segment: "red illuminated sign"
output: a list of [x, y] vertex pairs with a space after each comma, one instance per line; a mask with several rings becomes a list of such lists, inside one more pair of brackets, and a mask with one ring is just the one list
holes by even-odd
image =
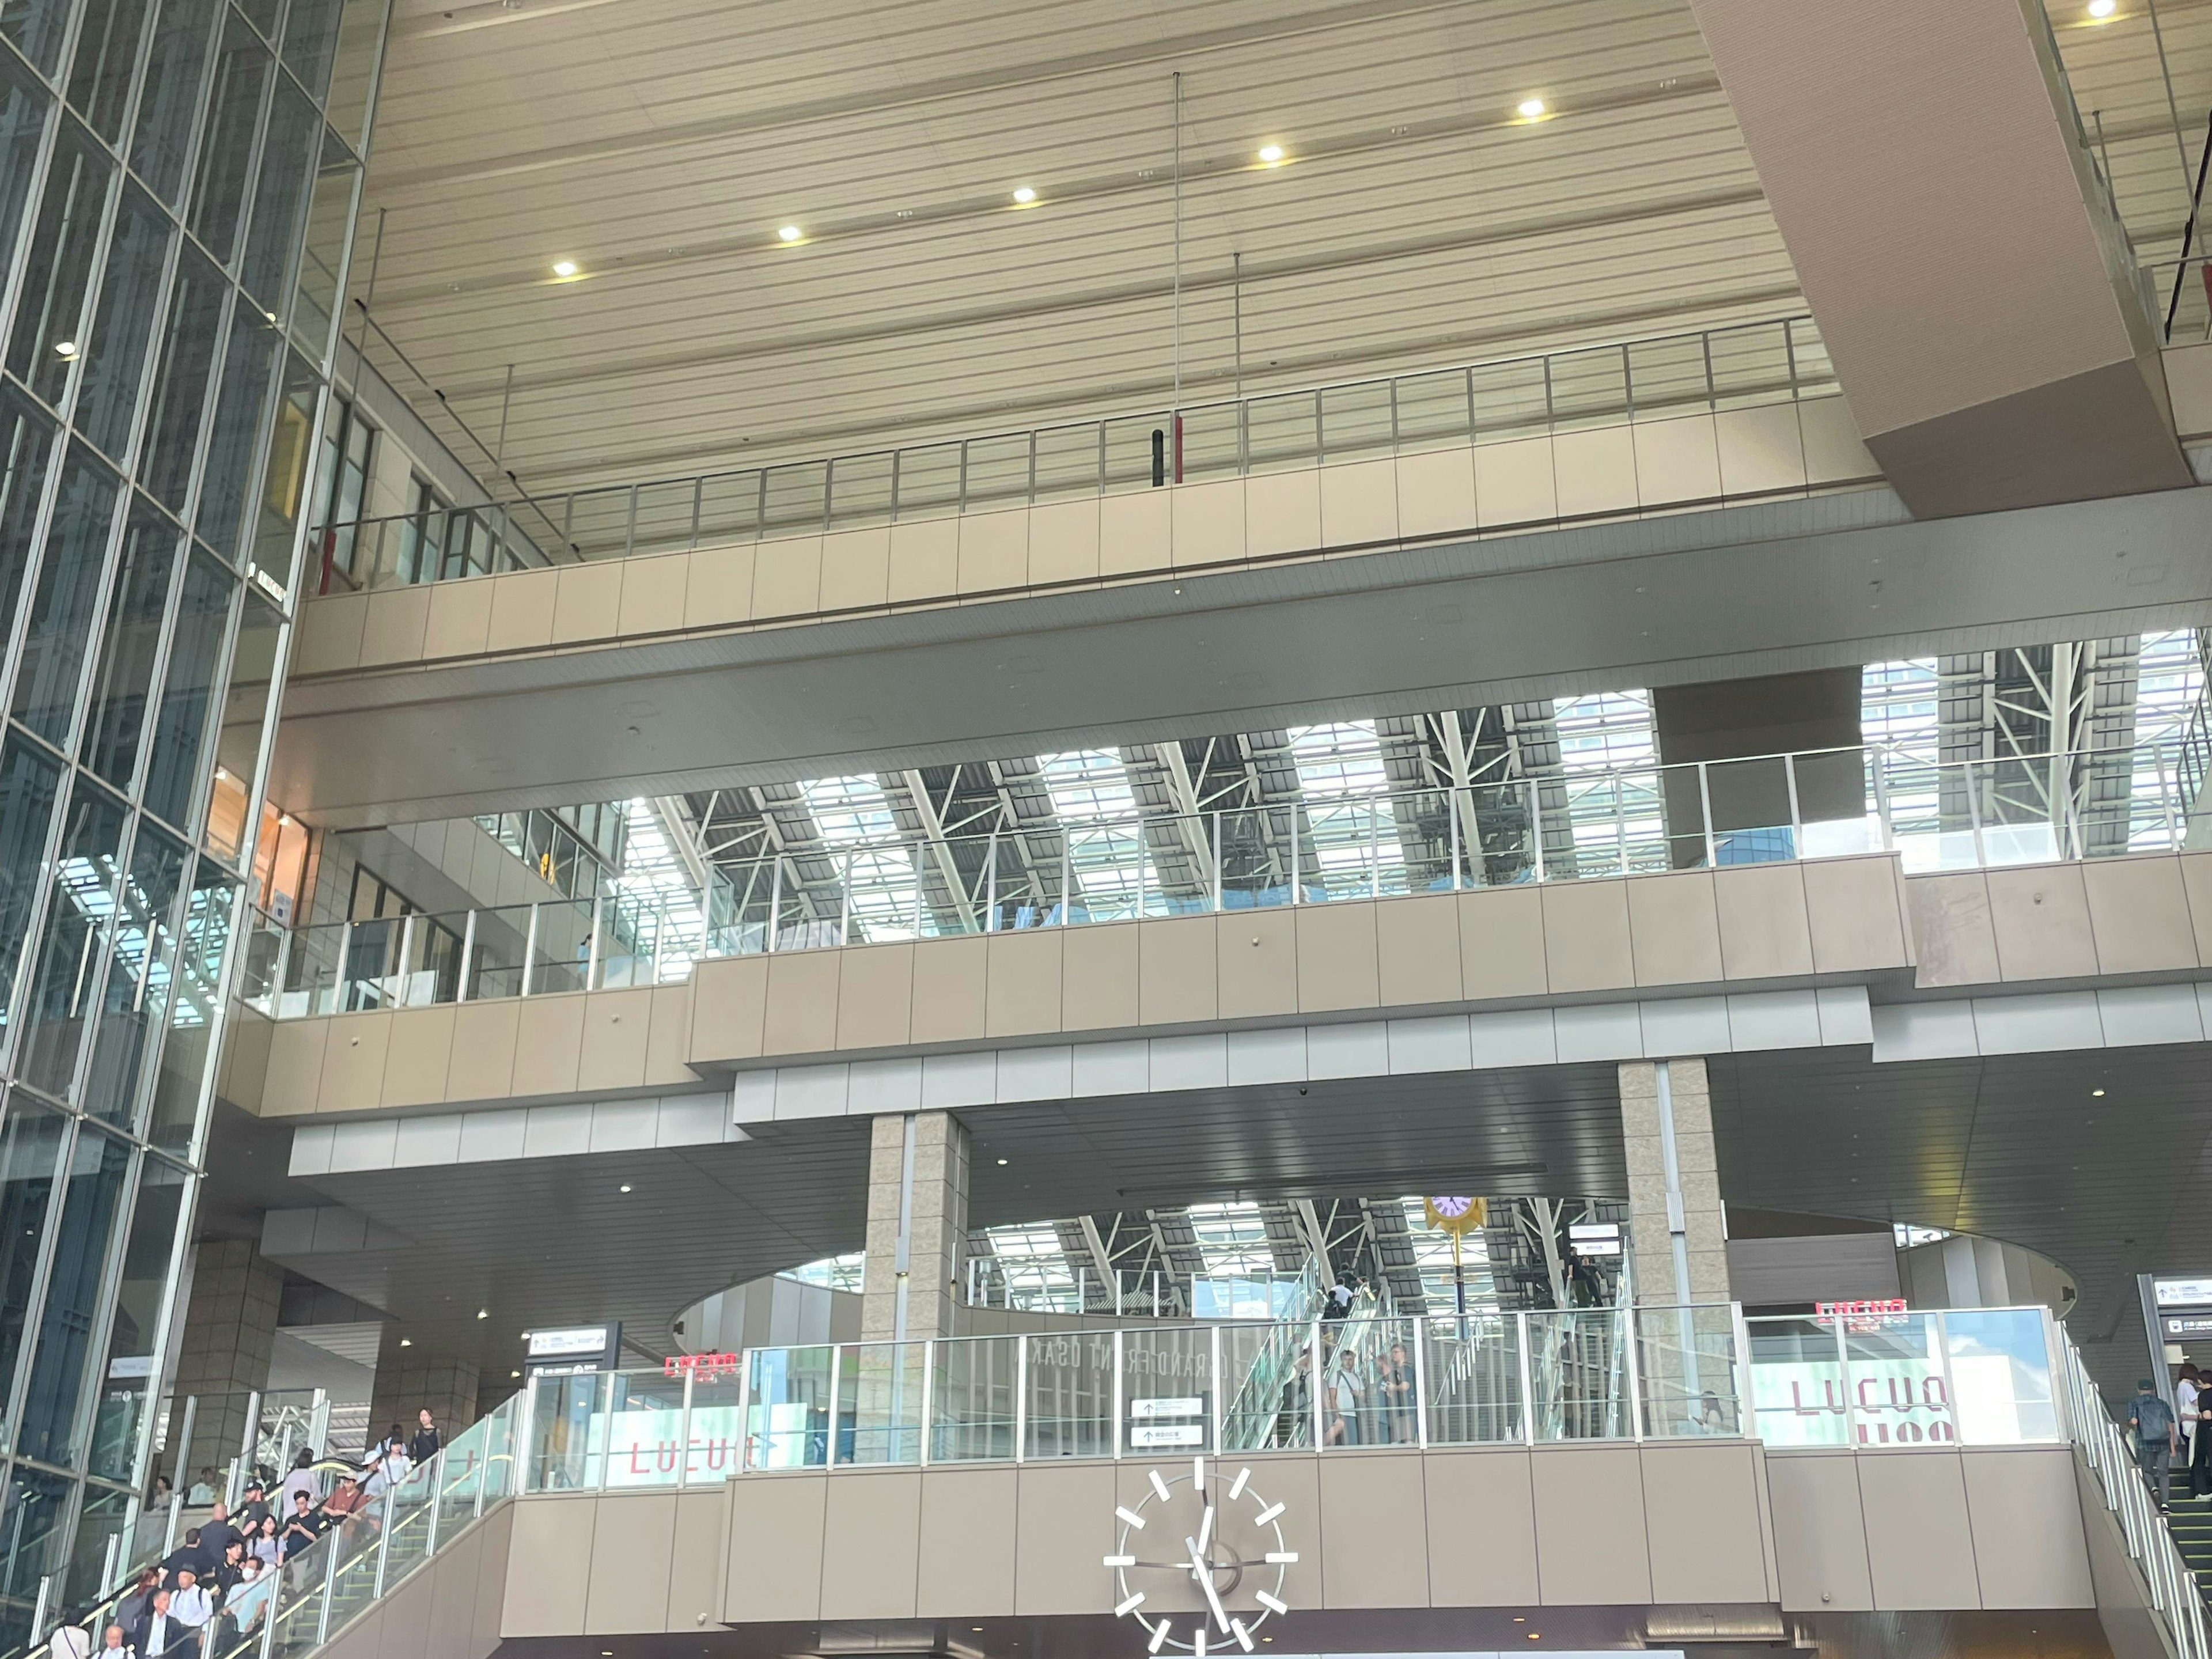
[[672, 1377], [691, 1375], [711, 1381], [736, 1376], [741, 1367], [741, 1356], [735, 1353], [674, 1356], [664, 1360], [664, 1376]]

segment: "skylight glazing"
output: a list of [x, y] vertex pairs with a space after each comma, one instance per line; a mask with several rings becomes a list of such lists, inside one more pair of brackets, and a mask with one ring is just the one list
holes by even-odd
[[1143, 836], [1139, 806], [1128, 774], [1118, 754], [1109, 750], [1080, 750], [1039, 757], [1042, 778], [1055, 814], [1065, 828], [1073, 899], [1085, 906], [1092, 920], [1142, 914], [1149, 896], [1159, 894], [1161, 883]]
[[1291, 729], [1291, 749], [1304, 801], [1305, 839], [1324, 887], [1332, 894], [1394, 894], [1407, 890], [1406, 861], [1393, 811], [1385, 797], [1391, 786], [1374, 722], [1351, 721]]
[[913, 852], [902, 842], [895, 814], [876, 775], [853, 775], [811, 781], [799, 786], [822, 841], [834, 851], [842, 875], [848, 942], [906, 940], [919, 936], [921, 898], [919, 872]]
[[1669, 862], [1659, 787], [1651, 694], [1644, 689], [1562, 698], [1553, 705], [1577, 866], [1583, 873], [1666, 869]]

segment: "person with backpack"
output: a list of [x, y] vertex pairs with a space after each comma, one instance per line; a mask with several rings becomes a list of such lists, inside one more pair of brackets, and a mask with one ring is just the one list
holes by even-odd
[[2179, 1433], [2172, 1411], [2157, 1393], [2151, 1379], [2139, 1379], [2136, 1395], [2131, 1403], [2128, 1422], [2135, 1441], [2139, 1462], [2164, 1514], [2169, 1508], [2171, 1498], [2171, 1459], [2179, 1444]]

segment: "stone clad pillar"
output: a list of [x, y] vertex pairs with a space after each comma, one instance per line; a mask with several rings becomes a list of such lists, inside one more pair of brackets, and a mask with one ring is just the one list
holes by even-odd
[[198, 1396], [191, 1448], [170, 1447], [161, 1460], [164, 1471], [179, 1472], [178, 1485], [185, 1490], [210, 1467], [222, 1476], [243, 1449], [251, 1396], [267, 1389], [283, 1285], [283, 1272], [248, 1239], [203, 1242], [197, 1248], [173, 1389], [176, 1396]]
[[1725, 1226], [1717, 1178], [1706, 1062], [1701, 1058], [1621, 1062], [1619, 1072], [1622, 1123], [1630, 1200], [1630, 1230], [1636, 1300], [1644, 1306], [1729, 1301], [1731, 1296], [1725, 1248]]
[[969, 1185], [969, 1140], [965, 1127], [948, 1112], [881, 1115], [872, 1121], [861, 1334], [865, 1341], [925, 1339], [951, 1334], [956, 1289], [954, 1279], [967, 1226]]

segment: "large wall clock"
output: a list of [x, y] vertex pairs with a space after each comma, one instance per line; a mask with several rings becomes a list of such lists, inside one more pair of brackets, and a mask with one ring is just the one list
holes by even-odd
[[[1289, 1611], [1281, 1595], [1289, 1566], [1299, 1559], [1285, 1541], [1282, 1523], [1285, 1504], [1267, 1500], [1254, 1486], [1249, 1467], [1230, 1475], [1202, 1456], [1171, 1475], [1154, 1468], [1147, 1474], [1147, 1490], [1134, 1508], [1117, 1507], [1120, 1529], [1115, 1553], [1103, 1559], [1116, 1575], [1116, 1616], [1134, 1618], [1148, 1632], [1147, 1651], [1204, 1655], [1232, 1648], [1252, 1653], [1256, 1633], [1268, 1618]], [[1173, 1613], [1165, 1607], [1170, 1592], [1194, 1582], [1202, 1606], [1194, 1614]]]

